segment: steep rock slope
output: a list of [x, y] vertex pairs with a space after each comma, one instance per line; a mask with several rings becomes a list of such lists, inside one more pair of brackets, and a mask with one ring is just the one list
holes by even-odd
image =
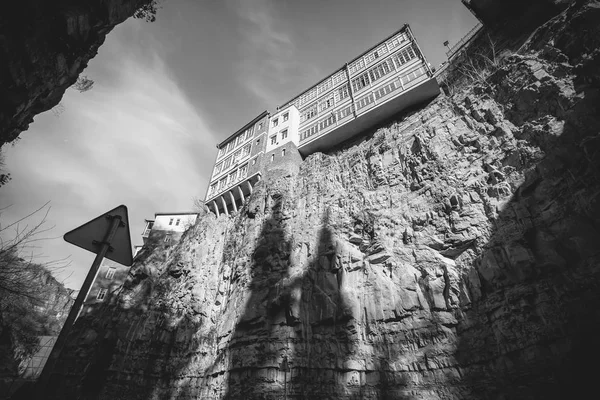
[[284, 397], [310, 399], [497, 399], [578, 398], [594, 385], [594, 370], [588, 363], [600, 356], [593, 340], [600, 320], [600, 249], [600, 106], [598, 2], [570, 8], [538, 30], [523, 52], [508, 57], [488, 79], [450, 98], [442, 97], [357, 142], [327, 154], [314, 154], [299, 165], [290, 163], [268, 173], [240, 212], [231, 218], [205, 214], [174, 249], [150, 253], [135, 264], [122, 293], [78, 323], [55, 376], [57, 398], [132, 399], [279, 399]]
[[58, 336], [73, 303], [72, 290], [66, 288], [52, 276], [51, 272], [42, 266], [28, 263], [20, 259], [16, 258], [10, 262], [19, 266], [12, 271], [19, 270], [18, 278], [26, 282], [24, 286], [5, 285], [10, 281], [6, 276], [6, 265], [0, 265], [3, 269], [2, 279], [4, 284], [0, 289], [0, 398], [5, 399], [30, 377], [24, 377], [24, 372], [31, 373], [31, 371], [26, 371], [36, 353], [39, 349], [41, 336]]
[[50, 109], [58, 104], [66, 89], [73, 84], [90, 59], [94, 57], [107, 34], [117, 25], [133, 15], [137, 8], [151, 0], [20, 0], [6, 5], [0, 15], [0, 90], [0, 146], [17, 138], [21, 131], [26, 130], [36, 114]]

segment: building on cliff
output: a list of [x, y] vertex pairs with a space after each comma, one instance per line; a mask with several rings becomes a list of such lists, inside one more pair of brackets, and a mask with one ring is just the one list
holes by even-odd
[[298, 160], [318, 151], [325, 151], [392, 117], [404, 109], [431, 99], [439, 94], [439, 86], [409, 26], [405, 24], [401, 29], [353, 59], [317, 83], [277, 108], [275, 113], [263, 112], [217, 146], [218, 152], [204, 203], [216, 214], [235, 212], [241, 207], [264, 172], [286, 159]]
[[[142, 234], [144, 245], [135, 247], [134, 258], [140, 254], [144, 248], [154, 248], [158, 246], [165, 247], [170, 247], [179, 242], [186, 229], [194, 224], [198, 216], [197, 212], [171, 212], [169, 213], [155, 213], [155, 218], [151, 220], [145, 219], [146, 224]], [[103, 303], [108, 302], [122, 286], [128, 276], [129, 268], [107, 259], [105, 259], [99, 268], [91, 288], [84, 303], [83, 313], [88, 313], [97, 305]]]

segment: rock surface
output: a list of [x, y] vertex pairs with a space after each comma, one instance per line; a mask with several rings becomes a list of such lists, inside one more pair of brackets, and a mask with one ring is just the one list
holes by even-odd
[[174, 249], [145, 254], [133, 267], [120, 297], [79, 321], [54, 379], [56, 399], [282, 399], [364, 399], [543, 399], [585, 398], [595, 382], [595, 362], [600, 356], [594, 341], [600, 321], [600, 103], [598, 2], [592, 1], [569, 9], [539, 29], [520, 53], [508, 56], [486, 82], [449, 97], [443, 97], [360, 140], [328, 154], [312, 154], [298, 167], [270, 171], [240, 212], [231, 218], [205, 213]]
[[36, 114], [49, 110], [59, 103], [66, 89], [73, 84], [90, 59], [94, 57], [107, 34], [117, 25], [133, 15], [138, 8], [149, 0], [21, 0], [9, 2], [0, 14], [0, 89], [0, 146], [17, 138], [21, 131], [26, 130]]

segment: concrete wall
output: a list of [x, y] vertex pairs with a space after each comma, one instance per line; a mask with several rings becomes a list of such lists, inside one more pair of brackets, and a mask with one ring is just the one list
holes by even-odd
[[[298, 109], [293, 105], [292, 105], [279, 111], [270, 118], [268, 136], [267, 134], [266, 152], [270, 152], [290, 142], [292, 142], [298, 145], [299, 141], [299, 129], [300, 117]], [[282, 133], [287, 130], [287, 136], [283, 138]], [[273, 143], [273, 138], [275, 139], [275, 143]], [[273, 124], [277, 121], [277, 125]]]

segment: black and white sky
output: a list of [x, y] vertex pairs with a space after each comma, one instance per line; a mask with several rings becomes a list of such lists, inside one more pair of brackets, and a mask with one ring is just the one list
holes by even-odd
[[62, 112], [51, 111], [41, 114], [15, 144], [3, 147], [6, 167], [13, 180], [0, 190], [1, 224], [7, 225], [50, 201], [48, 224], [55, 226], [50, 235], [58, 238], [39, 242], [34, 254], [42, 262], [71, 256], [71, 266], [55, 272], [68, 287], [79, 288], [95, 256], [62, 241], [64, 233], [120, 204], [128, 205], [133, 244], [140, 244], [145, 218], [153, 218], [155, 212], [192, 210], [193, 196], [204, 196], [216, 152], [216, 144], [266, 109], [272, 110], [408, 23], [430, 63], [436, 67], [446, 59], [444, 41], [454, 44], [478, 22], [458, 0], [164, 0], [154, 23], [131, 19], [115, 28], [83, 74], [96, 81], [94, 87], [85, 94], [69, 89], [61, 101]]

